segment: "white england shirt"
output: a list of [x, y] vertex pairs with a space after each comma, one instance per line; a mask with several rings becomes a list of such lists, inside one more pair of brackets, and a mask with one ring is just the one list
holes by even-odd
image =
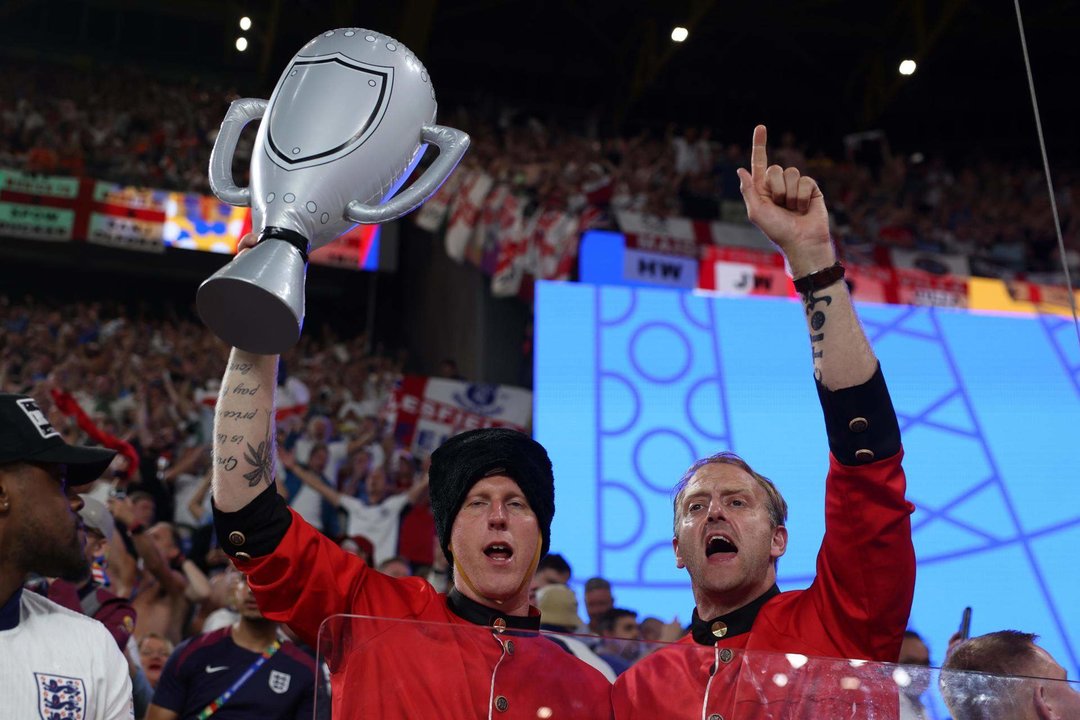
[[23, 590], [19, 601], [17, 623], [14, 602], [8, 602], [0, 611], [0, 712], [2, 717], [50, 720], [129, 720], [133, 718], [132, 689], [128, 665], [111, 634], [97, 621], [69, 610], [29, 590]]

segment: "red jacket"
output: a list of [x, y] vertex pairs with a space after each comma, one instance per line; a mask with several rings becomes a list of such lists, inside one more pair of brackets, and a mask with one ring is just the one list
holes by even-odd
[[[895, 417], [880, 371], [864, 386], [821, 395], [832, 451], [826, 487], [825, 534], [817, 559], [816, 578], [808, 589], [780, 593], [776, 587], [751, 604], [719, 618], [700, 619], [695, 610], [691, 634], [678, 643], [645, 658], [619, 677], [613, 689], [613, 708], [617, 720], [638, 718], [693, 719], [726, 718], [757, 719], [896, 718], [897, 691], [888, 668], [828, 657], [896, 663], [911, 606], [916, 577], [910, 518], [914, 508], [904, 497], [906, 485]], [[710, 628], [717, 619], [728, 626], [724, 638], [715, 639]], [[878, 459], [870, 462], [856, 460], [872, 449]]]
[[[540, 617], [534, 608], [530, 618], [504, 616], [457, 593], [439, 594], [422, 578], [395, 579], [374, 571], [359, 558], [345, 552], [289, 510], [292, 517], [284, 536], [270, 554], [252, 559], [236, 558], [267, 618], [288, 624], [304, 641], [318, 647], [330, 666], [335, 720], [354, 718], [539, 718], [610, 719], [610, 684], [601, 674], [537, 633]], [[219, 536], [227, 537], [246, 508], [237, 513], [218, 513]], [[319, 635], [324, 618], [345, 613], [367, 617], [329, 620]], [[264, 494], [248, 506], [276, 502]]]

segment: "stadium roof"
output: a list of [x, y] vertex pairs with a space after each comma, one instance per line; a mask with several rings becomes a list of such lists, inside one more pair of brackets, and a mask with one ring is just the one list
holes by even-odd
[[[167, 3], [126, 0], [53, 0], [47, 4], [9, 0], [0, 6], [0, 39], [8, 52], [39, 57], [67, 52], [120, 61], [159, 62], [203, 72], [224, 70], [245, 76], [243, 92], [265, 92], [293, 52], [318, 32], [336, 26], [361, 25], [394, 34], [425, 60], [443, 100], [466, 102], [482, 94], [536, 106], [558, 106], [571, 114], [596, 116], [604, 127], [660, 126], [666, 119], [712, 126], [723, 138], [742, 133], [759, 120], [812, 137], [837, 139], [846, 132], [883, 127], [896, 145], [908, 150], [945, 148], [962, 155], [971, 147], [1037, 160], [1036, 138], [1013, 1], [1009, 0], [775, 0], [736, 3], [713, 0], [411, 0], [378, 3], [355, 0], [177, 0]], [[1080, 0], [1020, 0], [1052, 157], [1076, 152], [1077, 141], [1070, 123], [1080, 46], [1073, 37], [1080, 24]], [[896, 70], [904, 58], [917, 61], [916, 74], [905, 78]], [[687, 41], [674, 44], [669, 34], [677, 24], [689, 30]], [[249, 38], [249, 52], [237, 53], [233, 43], [240, 34]], [[242, 33], [237, 22], [244, 14], [253, 18], [252, 30]]]

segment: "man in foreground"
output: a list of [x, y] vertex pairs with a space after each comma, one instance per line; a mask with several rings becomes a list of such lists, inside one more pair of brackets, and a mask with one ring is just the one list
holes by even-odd
[[432, 511], [442, 552], [454, 570], [450, 592], [440, 595], [423, 578], [391, 578], [379, 573], [320, 534], [287, 507], [274, 488], [274, 395], [278, 358], [233, 350], [215, 412], [213, 497], [218, 538], [247, 578], [266, 618], [287, 624], [306, 643], [317, 646], [323, 619], [346, 612], [370, 618], [328, 622], [321, 637], [330, 669], [335, 718], [372, 717], [424, 717], [435, 711], [444, 718], [508, 717], [609, 718], [611, 686], [601, 674], [537, 633], [541, 617], [528, 603], [529, 585], [540, 558], [548, 551], [554, 506], [554, 477], [545, 449], [522, 433], [503, 429], [477, 429], [451, 438], [433, 454], [429, 474]]
[[278, 634], [279, 624], [264, 618], [243, 576], [236, 576], [234, 593], [240, 620], [230, 626], [182, 642], [171, 655], [160, 674], [147, 720], [175, 720], [179, 718], [205, 718], [211, 712], [222, 720], [229, 718], [260, 718], [264, 720], [311, 720], [315, 701], [316, 667], [314, 659], [291, 642], [281, 640]]
[[35, 593], [22, 590], [28, 573], [80, 582], [89, 573], [77, 514], [83, 503], [76, 490], [97, 481], [116, 453], [112, 450], [69, 446], [30, 397], [0, 393], [0, 705], [4, 717], [25, 718], [79, 717], [89, 720], [129, 720], [132, 716], [132, 688], [127, 664], [114, 638], [102, 624], [65, 608]]
[[[813, 656], [891, 662], [897, 659], [912, 600], [916, 572], [909, 516], [913, 508], [906, 500], [899, 429], [881, 370], [856, 317], [830, 236], [827, 210], [817, 184], [794, 168], [767, 166], [765, 127], [754, 129], [751, 173], [738, 170], [749, 218], [784, 252], [802, 300], [810, 333], [814, 372], [831, 450], [826, 488], [826, 533], [817, 560], [817, 577], [808, 589], [781, 593], [776, 584], [776, 564], [787, 548], [787, 504], [774, 485], [733, 453], [721, 453], [695, 462], [675, 488], [673, 549], [677, 566], [688, 571], [696, 604], [690, 634], [674, 647], [651, 654], [619, 678], [612, 693], [616, 718], [801, 718], [894, 716], [897, 700], [895, 687], [868, 668], [863, 677], [846, 663], [814, 663]], [[792, 664], [787, 653], [811, 657]], [[840, 669], [856, 683], [841, 684]]]

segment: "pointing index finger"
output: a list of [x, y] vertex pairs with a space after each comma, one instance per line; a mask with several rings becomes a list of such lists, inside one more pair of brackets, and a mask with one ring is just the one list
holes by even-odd
[[767, 131], [765, 125], [757, 125], [754, 130], [753, 135], [751, 159], [751, 174], [755, 184], [764, 183], [765, 179], [765, 173], [768, 165], [766, 148], [767, 136]]

